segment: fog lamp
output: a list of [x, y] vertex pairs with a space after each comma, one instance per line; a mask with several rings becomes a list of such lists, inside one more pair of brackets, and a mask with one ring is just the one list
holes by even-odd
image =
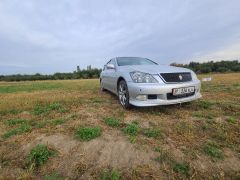
[[138, 100], [143, 101], [147, 100], [147, 95], [139, 95], [135, 98]]

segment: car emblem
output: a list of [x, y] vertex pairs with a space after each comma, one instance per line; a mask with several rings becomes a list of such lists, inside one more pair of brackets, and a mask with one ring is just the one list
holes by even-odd
[[179, 79], [182, 80], [183, 79], [182, 75], [179, 75]]

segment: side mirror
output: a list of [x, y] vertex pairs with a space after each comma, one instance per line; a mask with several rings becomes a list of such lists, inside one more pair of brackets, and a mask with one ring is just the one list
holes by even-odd
[[114, 65], [112, 64], [108, 64], [106, 65], [107, 69], [115, 69]]

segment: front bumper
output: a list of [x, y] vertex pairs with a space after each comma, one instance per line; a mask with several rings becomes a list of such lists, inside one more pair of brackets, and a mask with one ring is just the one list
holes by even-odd
[[[134, 105], [135, 106], [149, 106], [166, 105], [182, 103], [192, 101], [202, 97], [200, 92], [201, 84], [199, 80], [195, 81], [193, 81], [185, 83], [171, 84], [161, 84], [163, 83], [150, 84], [138, 83], [128, 82], [128, 86], [130, 101], [129, 99], [130, 104]], [[195, 89], [195, 93], [193, 95], [186, 97], [181, 97], [174, 99], [169, 99], [166, 94], [172, 94], [172, 89], [176, 88], [189, 87], [194, 85]], [[135, 98], [139, 95], [156, 95], [157, 97], [158, 98], [154, 99], [139, 100]]]

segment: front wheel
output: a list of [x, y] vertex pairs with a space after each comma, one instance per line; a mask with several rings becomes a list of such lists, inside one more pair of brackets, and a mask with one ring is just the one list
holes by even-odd
[[118, 85], [118, 95], [119, 101], [122, 106], [127, 109], [131, 107], [131, 105], [129, 103], [129, 94], [127, 84], [124, 80], [121, 80]]
[[105, 91], [105, 87], [104, 89], [101, 78], [100, 81], [100, 89], [101, 91]]

